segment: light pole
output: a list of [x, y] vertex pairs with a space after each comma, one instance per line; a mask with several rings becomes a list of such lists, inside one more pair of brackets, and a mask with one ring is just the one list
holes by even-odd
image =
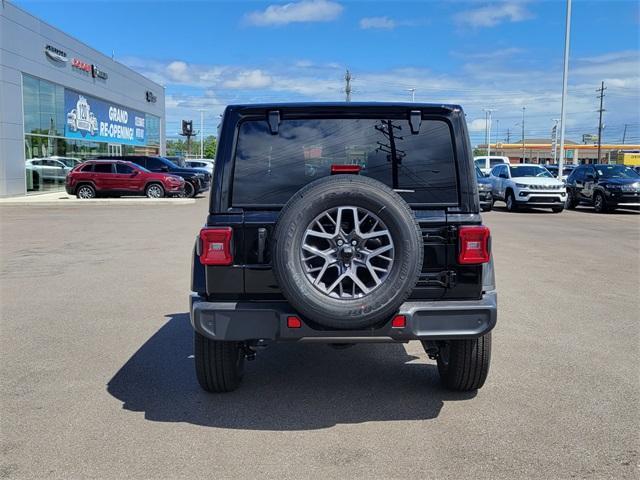
[[415, 101], [415, 94], [416, 88], [411, 88], [407, 89], [411, 94], [411, 100], [413, 104]]
[[204, 114], [205, 110], [200, 108], [201, 118], [200, 141], [200, 158], [204, 158]]
[[565, 136], [565, 123], [566, 114], [565, 107], [567, 90], [568, 78], [569, 49], [570, 45], [571, 8], [571, 0], [567, 0], [565, 36], [564, 62], [563, 75], [563, 80], [560, 122], [561, 129], [560, 140], [560, 152], [558, 164], [558, 179], [561, 180], [562, 176], [565, 152], [564, 150]]
[[525, 163], [525, 112], [526, 108], [524, 105], [522, 108], [522, 121], [521, 125], [522, 129], [522, 163]]
[[557, 129], [559, 121], [559, 119], [553, 119], [554, 121], [554, 126], [552, 130], [552, 137], [553, 159], [553, 164], [556, 164], [557, 160]]
[[[490, 157], [491, 153], [491, 149], [490, 145], [491, 139], [491, 132], [492, 112], [496, 109], [483, 109], [485, 112], [486, 116], [486, 120], [487, 138], [488, 138], [487, 145], [487, 157]], [[486, 163], [490, 164], [490, 158]]]

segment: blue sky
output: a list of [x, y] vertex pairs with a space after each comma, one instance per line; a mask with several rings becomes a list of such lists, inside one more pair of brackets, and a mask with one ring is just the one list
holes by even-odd
[[[353, 100], [405, 101], [410, 98], [409, 88], [415, 88], [416, 101], [461, 103], [466, 111], [474, 144], [484, 140], [484, 108], [495, 108], [493, 129], [503, 141], [508, 129], [519, 137], [522, 106], [526, 106], [526, 137], [548, 137], [554, 118], [559, 118], [565, 10], [565, 1], [413, 1], [377, 1], [302, 0], [293, 2], [255, 1], [216, 2], [206, 1], [16, 2], [24, 8], [84, 42], [126, 64], [166, 86], [167, 136], [173, 135], [181, 118], [199, 119], [198, 108], [206, 108], [206, 133], [215, 133], [217, 117], [227, 103], [312, 100], [343, 100], [344, 72], [348, 67], [353, 75]], [[620, 141], [627, 123], [627, 142], [640, 143], [640, 13], [637, 1], [580, 1], [573, 2], [567, 131], [569, 138], [578, 139], [582, 133], [594, 133], [598, 123], [596, 90], [603, 79], [606, 85], [605, 141]]]

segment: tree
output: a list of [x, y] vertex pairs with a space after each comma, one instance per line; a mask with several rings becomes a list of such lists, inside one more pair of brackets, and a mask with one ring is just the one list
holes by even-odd
[[[166, 151], [168, 156], [186, 156], [188, 153], [186, 140], [180, 139], [166, 139]], [[217, 148], [217, 140], [215, 136], [211, 135], [204, 138], [204, 158], [214, 159]], [[191, 156], [199, 156], [200, 152], [200, 140], [194, 137], [191, 143]]]

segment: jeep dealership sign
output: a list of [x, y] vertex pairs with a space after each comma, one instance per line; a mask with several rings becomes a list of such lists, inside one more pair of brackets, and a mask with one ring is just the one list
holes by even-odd
[[145, 131], [145, 114], [138, 111], [126, 108], [83, 94], [65, 88], [65, 138], [80, 139], [101, 142], [118, 143], [139, 146], [144, 146], [146, 138]]

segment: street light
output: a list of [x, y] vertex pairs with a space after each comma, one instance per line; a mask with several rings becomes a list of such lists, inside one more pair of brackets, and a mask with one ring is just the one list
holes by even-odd
[[567, 0], [565, 35], [564, 64], [563, 69], [563, 80], [560, 123], [561, 127], [560, 144], [560, 152], [558, 164], [558, 179], [561, 180], [562, 176], [565, 152], [564, 150], [565, 138], [565, 121], [566, 113], [565, 108], [568, 78], [568, 67], [569, 57], [570, 37], [571, 15], [571, 0]]
[[203, 154], [204, 148], [204, 114], [205, 110], [204, 109], [200, 109], [201, 119], [200, 140], [200, 158], [204, 158], [204, 152]]

